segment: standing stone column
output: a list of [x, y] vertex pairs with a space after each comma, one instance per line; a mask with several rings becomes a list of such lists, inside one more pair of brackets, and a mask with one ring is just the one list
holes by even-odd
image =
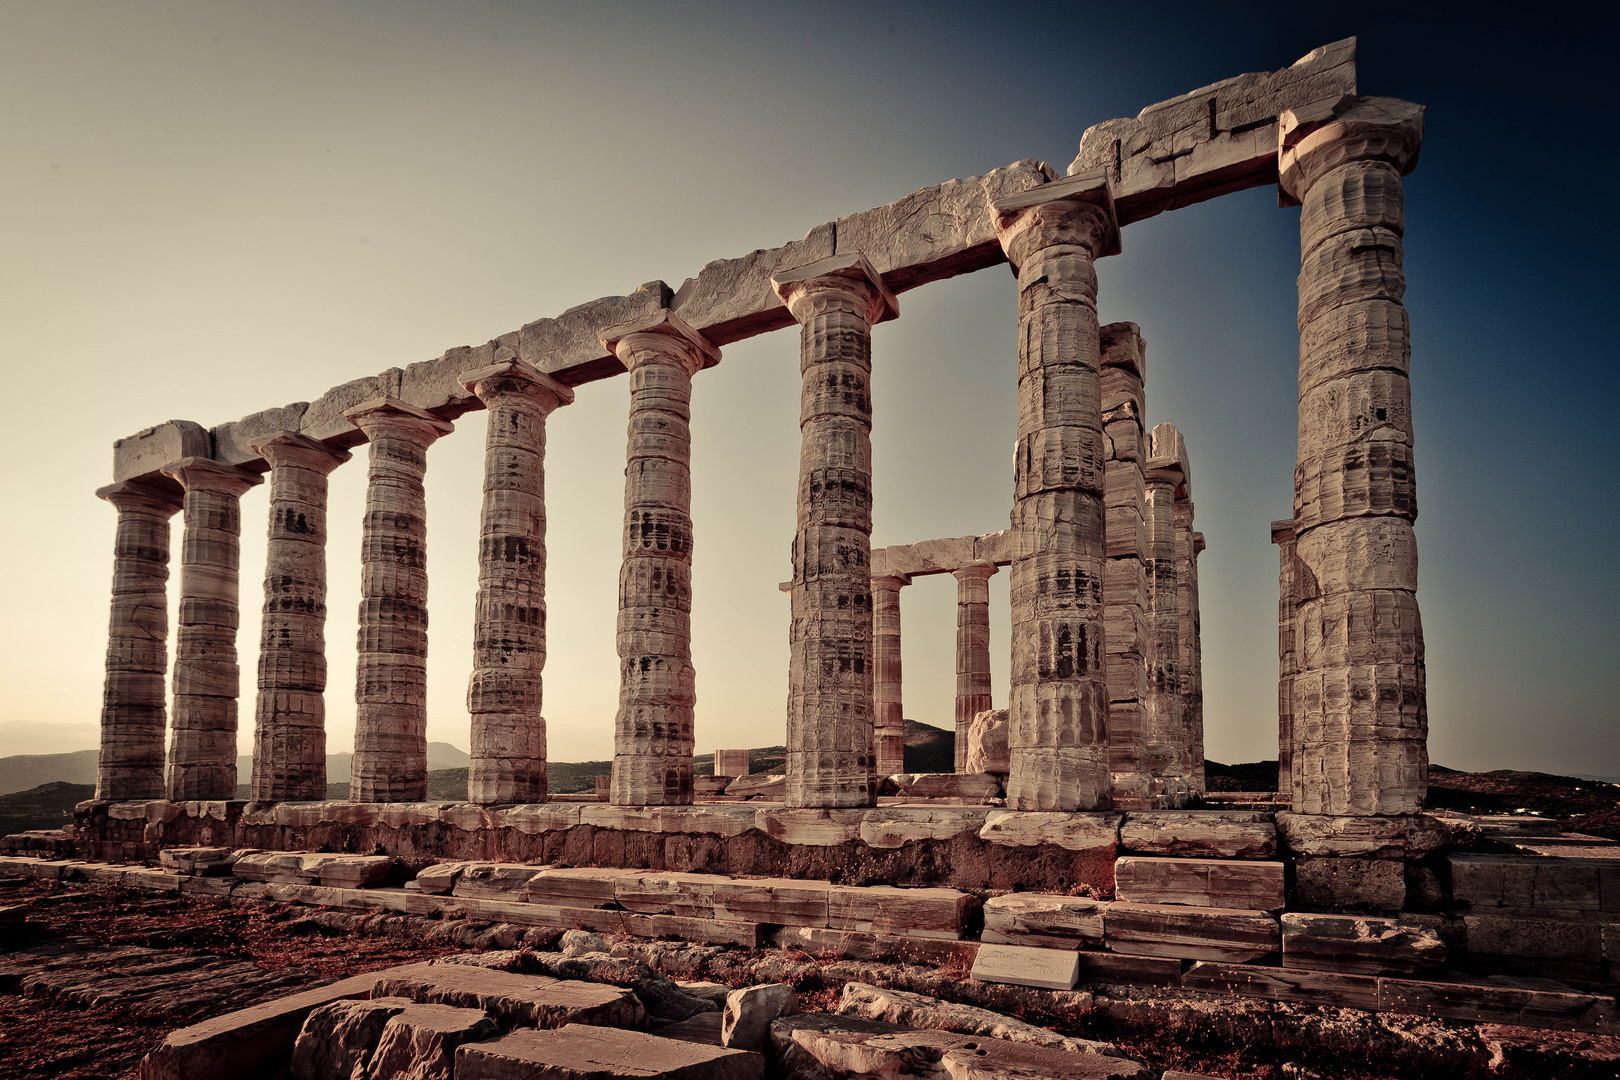
[[173, 682], [173, 713], [166, 796], [172, 801], [235, 799], [237, 784], [237, 737], [240, 672], [237, 662], [236, 639], [239, 625], [240, 495], [263, 480], [258, 474], [200, 457], [186, 457], [162, 471], [181, 485], [184, 495], [180, 603]]
[[428, 446], [453, 429], [451, 424], [399, 399], [384, 396], [345, 410], [344, 416], [364, 433], [370, 443], [366, 508], [362, 539], [362, 596], [359, 613], [356, 730], [350, 782], [351, 802], [413, 802], [426, 798], [426, 661], [428, 638], [425, 499], [423, 483]]
[[1144, 761], [1155, 783], [1155, 794], [1182, 801], [1187, 793], [1187, 753], [1181, 689], [1180, 606], [1174, 513], [1174, 493], [1183, 478], [1176, 456], [1157, 456], [1160, 440], [1155, 437], [1155, 456], [1149, 459], [1145, 473], [1148, 545], [1149, 611], [1152, 645], [1147, 668], [1148, 693], [1144, 713]]
[[1279, 607], [1278, 630], [1279, 664], [1278, 709], [1278, 740], [1279, 762], [1278, 792], [1286, 796], [1292, 793], [1292, 767], [1293, 734], [1292, 685], [1298, 671], [1297, 636], [1295, 623], [1296, 567], [1294, 522], [1290, 519], [1271, 522], [1271, 540], [1279, 548]]
[[574, 400], [574, 391], [520, 359], [508, 358], [461, 375], [458, 381], [486, 405], [488, 420], [479, 549], [479, 586], [475, 608], [473, 670], [468, 689], [471, 749], [468, 801], [476, 804], [535, 803], [547, 800], [546, 726], [542, 713], [542, 673], [546, 656], [545, 576], [546, 572], [544, 462], [547, 415]]
[[[873, 640], [876, 776], [882, 778], [905, 772], [904, 755], [904, 714], [902, 694], [902, 682], [900, 589], [911, 582], [910, 576], [899, 574], [871, 578], [873, 608]], [[963, 738], [958, 717], [958, 739]], [[959, 743], [957, 757], [961, 759], [962, 747]]]
[[978, 713], [993, 708], [989, 648], [989, 578], [999, 570], [993, 563], [980, 563], [952, 571], [957, 583], [956, 687], [955, 706], [955, 772], [965, 772], [969, 730]]
[[787, 805], [795, 807], [861, 807], [874, 805], [876, 794], [873, 719], [873, 632], [870, 572], [871, 494], [871, 326], [898, 314], [898, 302], [863, 255], [834, 256], [773, 277], [774, 288], [801, 327], [801, 448], [791, 590], [790, 677], [787, 728]]
[[999, 240], [1017, 276], [1019, 291], [1019, 411], [1013, 519], [1017, 555], [1011, 567], [1012, 653], [1008, 735], [1010, 774], [1006, 787], [1009, 809], [1067, 811], [1107, 807], [1111, 791], [1103, 619], [1105, 443], [1102, 423], [1095, 259], [1120, 251], [1117, 223], [1106, 179], [1100, 172], [1079, 174], [996, 202]]
[[1186, 776], [1190, 793], [1201, 794], [1204, 789], [1204, 745], [1200, 639], [1201, 627], [1198, 594], [1197, 557], [1202, 548], [1202, 535], [1191, 529], [1195, 509], [1190, 498], [1177, 498], [1174, 505], [1175, 540], [1179, 614], [1178, 641], [1180, 657], [1180, 688], [1187, 766]]
[[170, 518], [181, 509], [179, 494], [146, 484], [123, 482], [99, 489], [95, 494], [117, 508], [111, 608], [95, 798], [99, 800], [150, 800], [163, 798], [164, 786], [168, 612], [166, 588], [170, 547]]
[[674, 314], [662, 310], [649, 319], [611, 327], [602, 333], [603, 343], [629, 371], [630, 392], [623, 556], [620, 578], [617, 638], [621, 678], [610, 801], [619, 806], [691, 804], [695, 675], [690, 649], [691, 578], [693, 531], [690, 515], [690, 400], [694, 373], [719, 361], [719, 350]]
[[270, 509], [251, 790], [253, 802], [325, 799], [327, 786], [324, 694], [327, 678], [324, 632], [326, 617], [326, 527], [328, 474], [351, 457], [350, 453], [287, 430], [252, 445], [270, 464]]
[[1404, 308], [1402, 176], [1415, 165], [1421, 141], [1423, 108], [1394, 99], [1348, 98], [1310, 110], [1284, 112], [1279, 121], [1279, 188], [1285, 202], [1301, 203], [1299, 435], [1295, 488], [1296, 556], [1315, 593], [1311, 599], [1295, 598], [1299, 670], [1294, 679], [1291, 776], [1294, 812], [1339, 815], [1409, 814], [1421, 810], [1427, 789], [1427, 722], [1423, 644], [1416, 597], [1417, 569], [1407, 313]]

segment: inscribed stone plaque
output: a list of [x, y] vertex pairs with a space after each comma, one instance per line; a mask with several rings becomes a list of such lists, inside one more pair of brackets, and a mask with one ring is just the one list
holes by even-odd
[[992, 944], [982, 944], [979, 949], [971, 973], [972, 977], [979, 980], [1061, 990], [1071, 990], [1078, 980], [1078, 955], [1075, 951]]

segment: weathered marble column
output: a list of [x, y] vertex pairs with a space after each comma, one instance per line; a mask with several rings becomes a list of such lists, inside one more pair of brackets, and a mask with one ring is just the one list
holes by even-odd
[[1278, 630], [1279, 665], [1278, 708], [1279, 793], [1291, 796], [1292, 788], [1291, 762], [1293, 746], [1292, 683], [1298, 670], [1297, 637], [1295, 622], [1296, 564], [1294, 521], [1290, 519], [1271, 522], [1271, 540], [1279, 548], [1279, 607]]
[[1175, 540], [1179, 613], [1178, 642], [1180, 655], [1181, 699], [1187, 766], [1186, 776], [1191, 794], [1201, 794], [1204, 789], [1204, 746], [1201, 662], [1201, 624], [1198, 594], [1197, 557], [1202, 548], [1202, 534], [1191, 529], [1195, 509], [1190, 498], [1177, 498], [1174, 504]]
[[787, 805], [795, 807], [860, 807], [874, 805], [876, 757], [873, 729], [873, 634], [870, 572], [871, 494], [871, 326], [899, 313], [896, 299], [864, 257], [854, 254], [828, 258], [773, 277], [775, 289], [801, 327], [801, 448], [791, 590], [790, 677], [787, 728]]
[[1011, 567], [1012, 653], [1008, 735], [1010, 773], [1006, 787], [1009, 809], [1061, 811], [1106, 808], [1111, 790], [1103, 618], [1105, 448], [1101, 407], [1095, 259], [1120, 251], [1117, 223], [1106, 178], [1099, 172], [1078, 174], [996, 202], [999, 240], [1017, 276], [1019, 291], [1019, 412], [1013, 519], [1017, 555]]
[[1182, 479], [1179, 461], [1174, 455], [1157, 456], [1161, 448], [1156, 437], [1154, 451], [1145, 470], [1148, 551], [1149, 609], [1152, 648], [1147, 660], [1147, 696], [1144, 714], [1144, 762], [1155, 782], [1155, 794], [1176, 799], [1184, 798], [1188, 790], [1186, 733], [1182, 698], [1180, 632], [1180, 584], [1177, 571], [1174, 494]]
[[356, 729], [350, 781], [351, 802], [413, 802], [426, 798], [426, 661], [428, 638], [425, 497], [423, 484], [428, 446], [453, 429], [450, 423], [399, 399], [384, 396], [345, 410], [344, 414], [369, 440], [368, 484], [362, 542], [362, 596], [359, 613]]
[[547, 800], [546, 726], [542, 713], [542, 673], [546, 656], [545, 578], [546, 574], [544, 462], [547, 415], [574, 400], [573, 390], [518, 358], [503, 358], [494, 365], [463, 373], [458, 381], [485, 403], [488, 419], [479, 548], [479, 587], [475, 607], [473, 668], [468, 689], [471, 750], [468, 799], [474, 804], [535, 803]]
[[[874, 701], [875, 707], [874, 744], [876, 757], [875, 776], [882, 778], [905, 772], [904, 755], [904, 718], [902, 682], [900, 589], [912, 582], [908, 575], [872, 577], [873, 623]], [[959, 745], [958, 762], [962, 758]]]
[[173, 680], [173, 706], [167, 789], [169, 800], [227, 800], [236, 798], [238, 703], [241, 682], [235, 642], [239, 625], [240, 495], [263, 480], [258, 474], [204, 458], [189, 456], [162, 470], [185, 491], [179, 612]]
[[694, 532], [690, 516], [690, 400], [694, 373], [719, 361], [719, 349], [672, 313], [662, 310], [651, 318], [603, 330], [602, 342], [628, 368], [630, 389], [623, 556], [620, 578], [617, 636], [621, 681], [610, 801], [619, 806], [691, 804], [695, 674], [690, 649], [691, 576]]
[[166, 588], [170, 550], [170, 518], [181, 509], [180, 493], [145, 484], [124, 482], [99, 489], [95, 494], [117, 508], [111, 608], [95, 798], [102, 800], [154, 800], [164, 796], [168, 611]]
[[350, 453], [288, 430], [252, 444], [270, 465], [270, 513], [258, 675], [251, 797], [254, 802], [325, 799], [327, 786], [324, 693], [327, 681], [324, 629], [326, 618], [326, 531], [328, 474], [351, 457]]
[[956, 685], [955, 708], [955, 772], [965, 772], [969, 729], [978, 713], [993, 708], [989, 648], [989, 578], [999, 570], [993, 563], [979, 563], [952, 571], [957, 583]]
[[1422, 137], [1423, 108], [1390, 98], [1347, 98], [1312, 109], [1284, 112], [1279, 120], [1279, 186], [1284, 203], [1301, 203], [1299, 434], [1295, 489], [1296, 557], [1312, 582], [1313, 598], [1295, 597], [1299, 669], [1294, 679], [1291, 776], [1294, 812], [1338, 815], [1409, 814], [1421, 809], [1427, 787], [1427, 724], [1423, 643], [1416, 596], [1417, 568], [1407, 314], [1404, 307], [1402, 176], [1415, 165]]

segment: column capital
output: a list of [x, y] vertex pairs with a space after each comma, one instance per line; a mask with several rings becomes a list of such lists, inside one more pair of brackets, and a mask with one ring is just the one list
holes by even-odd
[[667, 358], [684, 367], [688, 376], [718, 363], [721, 355], [718, 347], [669, 309], [660, 309], [648, 317], [616, 324], [599, 331], [600, 342], [629, 369], [656, 358]]
[[1086, 171], [995, 200], [992, 205], [995, 212], [998, 238], [1016, 274], [1033, 253], [1054, 246], [1079, 246], [1087, 249], [1093, 259], [1118, 254], [1122, 251], [1117, 215], [1105, 169]]
[[96, 496], [110, 503], [122, 513], [139, 510], [170, 517], [181, 509], [182, 504], [172, 491], [132, 481], [125, 481], [97, 489]]
[[[891, 590], [896, 592], [900, 589], [911, 584], [912, 580], [911, 576], [903, 573], [874, 576], [870, 579], [873, 590]], [[791, 583], [787, 583], [790, 592]]]
[[343, 411], [343, 416], [363, 432], [369, 440], [375, 437], [375, 433], [391, 430], [427, 445], [453, 430], [453, 424], [391, 395], [366, 401]]
[[184, 492], [207, 491], [238, 497], [252, 487], [263, 482], [262, 474], [235, 467], [208, 458], [186, 457], [165, 467], [161, 471], [181, 485]]
[[830, 257], [772, 275], [771, 282], [778, 296], [798, 321], [804, 321], [795, 307], [801, 298], [822, 290], [832, 289], [852, 292], [865, 302], [868, 326], [897, 318], [899, 311], [897, 297], [883, 281], [881, 276], [861, 253], [855, 252]]
[[1293, 519], [1271, 521], [1270, 532], [1272, 544], [1285, 544], [1294, 541], [1297, 536], [1297, 522]]
[[487, 406], [501, 397], [517, 396], [531, 399], [547, 414], [574, 401], [576, 391], [518, 357], [499, 359], [494, 364], [463, 372], [458, 377], [458, 382]]
[[1183, 482], [1183, 474], [1179, 459], [1168, 458], [1150, 458], [1144, 467], [1144, 482], [1150, 486], [1168, 488], [1171, 492]]
[[952, 575], [959, 580], [966, 578], [978, 577], [986, 580], [997, 573], [1000, 569], [994, 562], [983, 561], [956, 568], [951, 571]]
[[1193, 550], [1195, 554], [1201, 554], [1206, 548], [1205, 534], [1200, 531], [1194, 531], [1192, 534], [1192, 540]]
[[290, 430], [283, 430], [250, 442], [250, 448], [265, 459], [274, 468], [285, 464], [305, 468], [326, 475], [338, 466], [350, 460], [353, 456], [350, 452]]
[[1282, 112], [1278, 119], [1279, 206], [1297, 206], [1313, 183], [1335, 167], [1355, 161], [1380, 161], [1391, 165], [1402, 177], [1416, 167], [1423, 134], [1424, 107], [1396, 98], [1346, 96], [1328, 99]]

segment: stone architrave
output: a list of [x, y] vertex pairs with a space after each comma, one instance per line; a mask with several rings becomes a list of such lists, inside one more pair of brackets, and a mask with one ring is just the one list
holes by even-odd
[[153, 800], [164, 796], [168, 609], [166, 587], [170, 549], [170, 520], [181, 508], [181, 492], [129, 481], [98, 489], [96, 495], [117, 508], [111, 608], [95, 798], [102, 800]]
[[253, 449], [270, 464], [270, 509], [250, 798], [255, 802], [325, 799], [327, 790], [324, 692], [327, 681], [324, 629], [326, 620], [326, 562], [328, 474], [351, 457], [349, 452], [287, 430], [253, 443]]
[[787, 806], [827, 808], [872, 806], [876, 799], [873, 699], [874, 670], [870, 548], [872, 512], [871, 469], [871, 326], [899, 314], [895, 297], [863, 255], [851, 254], [823, 259], [773, 276], [772, 285], [801, 328], [801, 451], [791, 589], [790, 670], [787, 733]]
[[1188, 791], [1186, 734], [1182, 697], [1180, 636], [1180, 585], [1177, 572], [1174, 494], [1183, 477], [1177, 456], [1154, 457], [1147, 462], [1145, 481], [1149, 559], [1148, 564], [1150, 602], [1149, 615], [1151, 642], [1147, 671], [1147, 687], [1143, 745], [1144, 762], [1154, 780], [1156, 794], [1174, 799], [1184, 798]]
[[1279, 672], [1278, 699], [1278, 740], [1279, 762], [1278, 792], [1286, 796], [1292, 792], [1292, 684], [1297, 671], [1297, 636], [1295, 624], [1296, 564], [1294, 522], [1290, 519], [1271, 522], [1271, 540], [1279, 549], [1279, 603], [1278, 636]]
[[475, 605], [473, 669], [468, 687], [471, 751], [468, 800], [476, 804], [539, 803], [548, 798], [546, 729], [542, 711], [542, 673], [546, 656], [546, 520], [544, 470], [547, 418], [552, 411], [573, 401], [575, 391], [514, 356], [504, 356], [493, 365], [463, 373], [458, 379], [489, 410], [479, 547], [479, 588]]
[[995, 202], [999, 240], [1017, 276], [1019, 291], [1019, 412], [1013, 519], [1016, 555], [1010, 574], [1012, 624], [1008, 807], [1021, 810], [1068, 811], [1106, 808], [1110, 793], [1102, 587], [1105, 556], [1103, 502], [1105, 471], [1095, 259], [1120, 251], [1117, 221], [1106, 176], [1096, 172], [1078, 174]]
[[173, 710], [166, 796], [172, 801], [235, 799], [237, 786], [237, 735], [240, 682], [236, 643], [239, 625], [240, 495], [263, 480], [259, 474], [200, 457], [187, 457], [162, 470], [184, 489], [180, 600], [173, 679]]
[[369, 399], [343, 413], [370, 441], [366, 506], [362, 540], [362, 596], [359, 613], [356, 730], [350, 782], [351, 802], [415, 802], [426, 798], [426, 661], [428, 638], [425, 495], [423, 485], [428, 447], [453, 429], [450, 423], [394, 397]]
[[1427, 782], [1427, 721], [1423, 643], [1416, 595], [1415, 490], [1409, 377], [1410, 343], [1404, 298], [1402, 176], [1416, 164], [1423, 128], [1423, 107], [1394, 99], [1345, 97], [1283, 112], [1279, 119], [1279, 193], [1284, 205], [1301, 204], [1301, 270], [1298, 278], [1300, 334], [1298, 459], [1295, 481], [1295, 555], [1310, 596], [1294, 594], [1298, 668], [1292, 691], [1291, 805], [1296, 812], [1333, 815], [1411, 814], [1422, 808]]
[[908, 575], [872, 577], [873, 622], [874, 703], [875, 707], [874, 738], [877, 777], [886, 777], [905, 772], [904, 753], [904, 719], [902, 684], [900, 589], [912, 581]]
[[999, 568], [985, 561], [951, 571], [957, 582], [956, 686], [955, 709], [955, 772], [965, 771], [970, 729], [979, 713], [992, 709], [991, 678], [989, 644], [989, 579]]
[[617, 640], [621, 676], [611, 794], [613, 804], [630, 806], [688, 804], [693, 801], [692, 762], [694, 743], [695, 674], [690, 651], [691, 574], [693, 547], [690, 465], [690, 400], [694, 373], [719, 361], [719, 349], [672, 313], [662, 309], [649, 318], [604, 329], [602, 342], [629, 371], [630, 397], [622, 570], [620, 576]]

